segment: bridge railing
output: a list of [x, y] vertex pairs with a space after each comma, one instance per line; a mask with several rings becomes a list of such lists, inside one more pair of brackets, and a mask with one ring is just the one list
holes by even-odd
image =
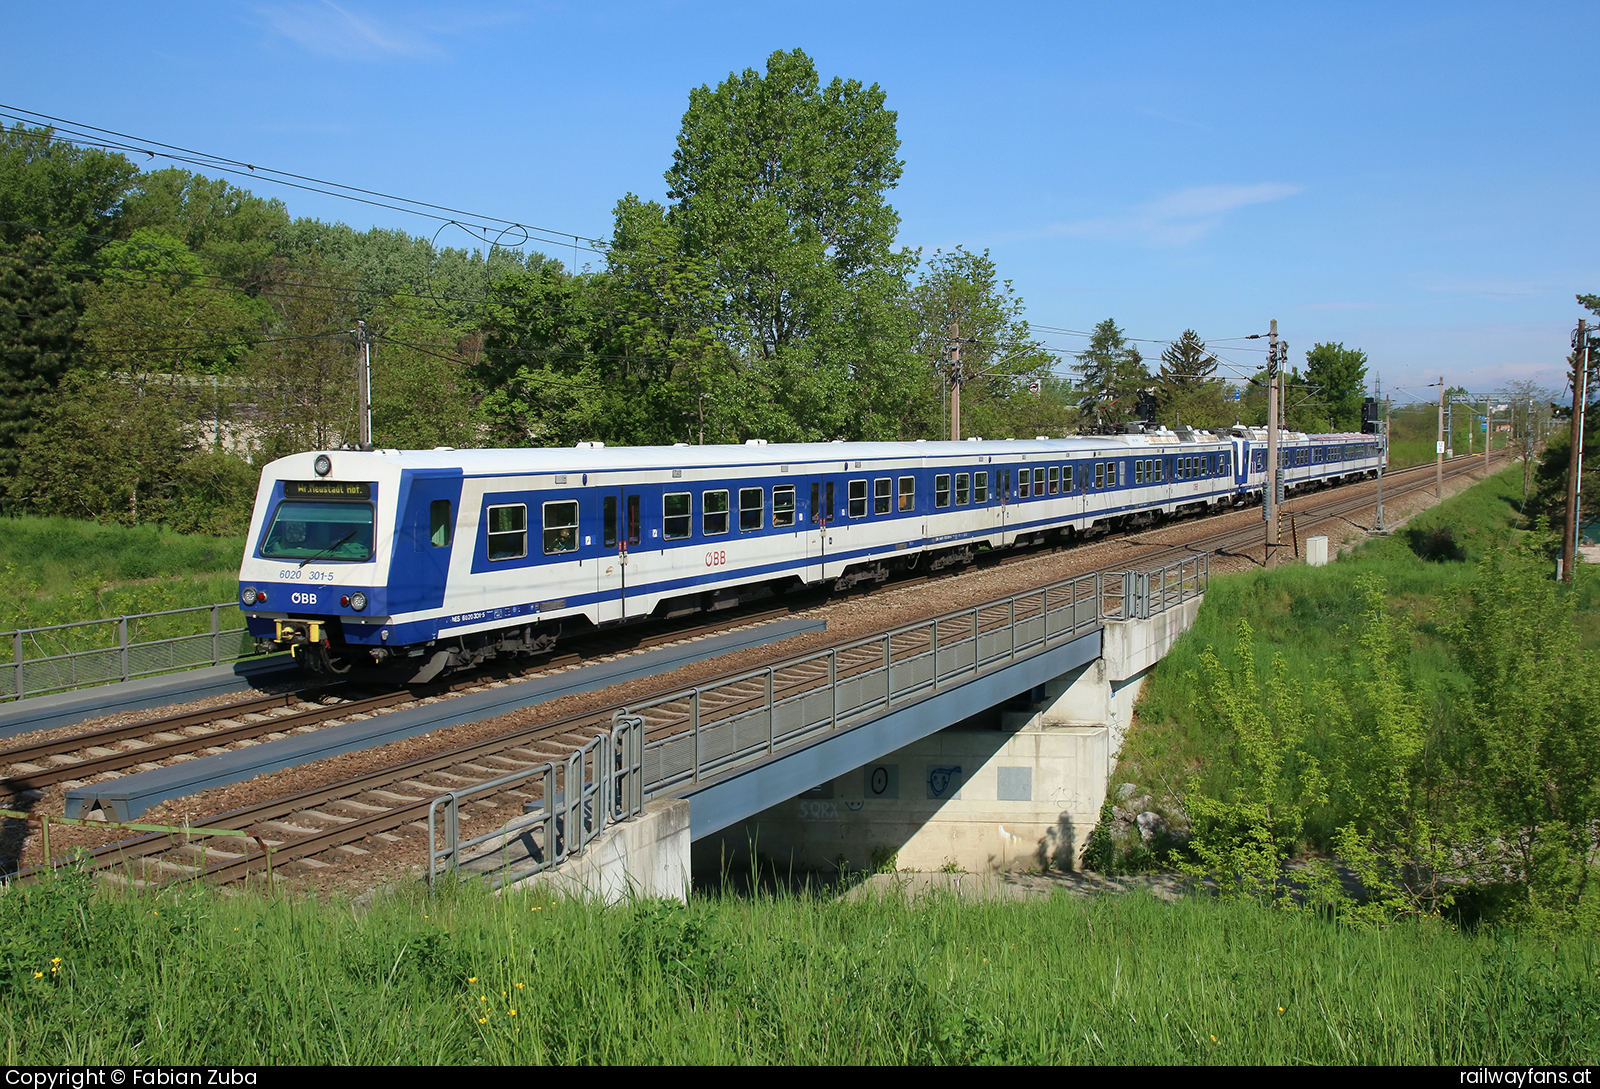
[[[240, 615], [236, 601], [217, 604], [0, 632], [0, 700], [17, 699], [76, 688], [128, 680], [161, 673], [232, 662], [256, 654], [254, 643], [244, 625], [234, 626]], [[9, 649], [10, 662], [2, 660]]]
[[1101, 603], [1101, 617], [1106, 620], [1145, 620], [1205, 593], [1209, 582], [1209, 552], [1150, 570], [1130, 570], [1104, 576]]
[[[554, 867], [581, 852], [610, 825], [638, 816], [643, 807], [641, 757], [644, 723], [640, 718], [614, 715], [612, 731], [596, 736], [560, 761], [552, 761], [433, 798], [426, 815], [429, 849], [427, 880], [431, 891], [440, 872], [455, 873], [465, 864], [481, 873], [500, 874], [502, 880], [519, 880]], [[462, 839], [462, 807], [476, 797], [507, 793], [526, 795], [523, 817], [478, 836]]]
[[1101, 577], [1092, 573], [1016, 594], [795, 659], [630, 705], [628, 711], [646, 721], [643, 785], [647, 797], [674, 790], [879, 715], [1069, 641], [1100, 622]]

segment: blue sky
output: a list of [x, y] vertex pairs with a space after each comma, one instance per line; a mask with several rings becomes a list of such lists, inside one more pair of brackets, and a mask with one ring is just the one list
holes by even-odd
[[[0, 70], [0, 102], [284, 169], [587, 235], [607, 236], [613, 203], [627, 191], [658, 200], [689, 90], [763, 63], [774, 49], [805, 49], [823, 74], [880, 84], [898, 117], [905, 177], [890, 199], [902, 216], [900, 244], [917, 249], [989, 249], [1038, 326], [1081, 331], [1110, 316], [1134, 336], [1159, 342], [1192, 327], [1219, 348], [1278, 319], [1296, 360], [1316, 341], [1364, 348], [1387, 390], [1431, 400], [1438, 375], [1477, 392], [1526, 378], [1560, 389], [1578, 292], [1600, 292], [1592, 62], [1600, 5], [1326, 4], [456, 3], [30, 4], [6, 4], [6, 63]], [[435, 225], [404, 215], [245, 180], [258, 193], [283, 197], [293, 213], [432, 234]], [[1259, 357], [1236, 347], [1225, 354], [1252, 370]], [[1048, 343], [1076, 350], [1083, 338], [1049, 333]]]

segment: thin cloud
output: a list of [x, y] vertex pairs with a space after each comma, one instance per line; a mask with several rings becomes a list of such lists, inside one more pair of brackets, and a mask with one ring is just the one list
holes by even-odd
[[439, 52], [431, 43], [416, 36], [384, 27], [371, 17], [361, 16], [325, 0], [320, 4], [299, 4], [258, 7], [255, 13], [263, 18], [271, 29], [313, 52], [345, 59], [356, 58], [371, 59], [383, 56], [408, 57], [434, 54]]
[[1564, 281], [1546, 280], [1514, 280], [1443, 276], [1434, 278], [1422, 284], [1425, 290], [1444, 293], [1463, 294], [1499, 301], [1507, 301], [1544, 295], [1563, 286]]
[[1249, 206], [1280, 201], [1303, 191], [1303, 187], [1278, 183], [1261, 183], [1252, 185], [1211, 186], [1191, 187], [1136, 207], [1123, 215], [1086, 219], [1051, 227], [1049, 234], [1117, 241], [1133, 241], [1154, 246], [1175, 247], [1191, 244], [1215, 230], [1230, 213]]

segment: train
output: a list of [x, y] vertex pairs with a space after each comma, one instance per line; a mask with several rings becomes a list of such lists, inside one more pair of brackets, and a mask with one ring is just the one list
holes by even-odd
[[[240, 606], [260, 650], [290, 650], [303, 669], [319, 675], [377, 668], [403, 682], [422, 683], [496, 657], [542, 653], [575, 631], [728, 608], [757, 597], [825, 584], [841, 589], [920, 567], [929, 571], [971, 563], [984, 551], [1072, 541], [1181, 515], [1259, 502], [1267, 476], [1267, 431], [1262, 428], [1146, 430], [1133, 426], [1126, 433], [1026, 440], [840, 442], [623, 448], [588, 442], [562, 449], [329, 450], [297, 453], [263, 469], [240, 573]], [[1376, 475], [1388, 457], [1380, 435], [1279, 433], [1282, 482], [1286, 494]]]

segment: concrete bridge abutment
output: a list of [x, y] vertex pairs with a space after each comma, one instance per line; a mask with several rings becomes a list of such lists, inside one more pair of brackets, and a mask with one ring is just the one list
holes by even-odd
[[1202, 600], [1196, 595], [1149, 619], [1105, 621], [1100, 657], [1050, 679], [1018, 697], [934, 732], [694, 842], [691, 855], [697, 878], [714, 877], [722, 866], [748, 872], [752, 858], [783, 873], [873, 869], [992, 871], [1075, 870], [1107, 793], [1108, 781], [1131, 723], [1134, 704], [1151, 669], [1193, 624]]

